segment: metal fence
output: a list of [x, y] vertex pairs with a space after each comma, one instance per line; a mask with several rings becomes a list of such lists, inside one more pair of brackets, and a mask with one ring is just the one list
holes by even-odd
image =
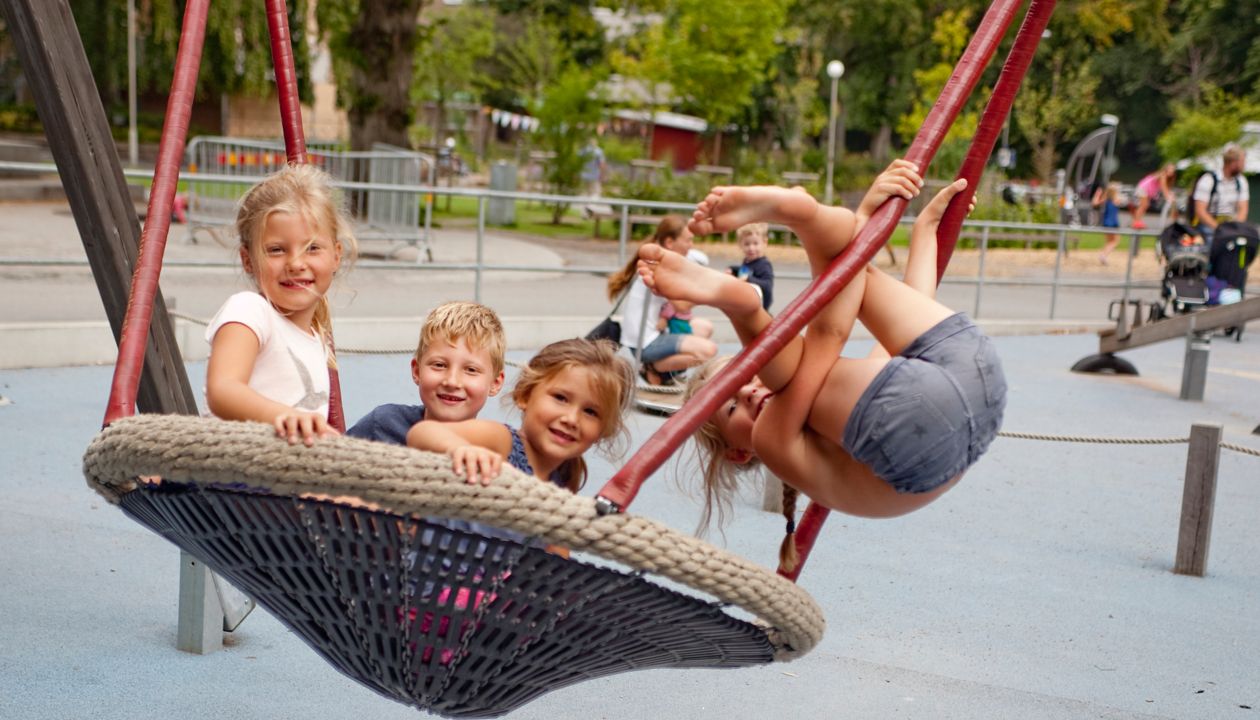
[[[357, 194], [385, 197], [391, 195], [410, 196], [418, 209], [422, 194], [430, 205], [434, 194], [470, 198], [477, 202], [476, 244], [475, 259], [471, 262], [402, 263], [395, 261], [359, 261], [359, 268], [431, 271], [464, 270], [474, 273], [473, 298], [482, 301], [485, 275], [489, 271], [607, 274], [619, 269], [629, 259], [633, 224], [653, 222], [660, 213], [691, 213], [695, 204], [602, 197], [598, 198], [425, 185], [374, 183], [339, 180], [334, 183], [351, 197]], [[964, 225], [964, 236], [978, 248], [979, 266], [975, 276], [947, 276], [942, 284], [976, 287], [972, 315], [979, 318], [986, 287], [1038, 287], [1050, 289], [1048, 319], [1054, 319], [1061, 289], [1109, 289], [1117, 291], [1125, 304], [1134, 291], [1158, 289], [1160, 284], [1149, 280], [1135, 281], [1133, 263], [1142, 239], [1157, 237], [1157, 231], [1124, 229], [1121, 234], [1128, 240], [1127, 262], [1123, 281], [1063, 277], [1063, 260], [1071, 250], [1072, 238], [1081, 233], [1108, 233], [1116, 229], [1060, 225], [968, 220]], [[551, 204], [558, 203], [580, 208], [593, 204], [612, 209], [612, 217], [619, 221], [617, 261], [615, 265], [567, 265], [560, 267], [487, 262], [485, 248], [487, 207], [491, 199]], [[1012, 235], [1020, 239], [1013, 242], [1026, 243], [1035, 236], [1035, 243], [1053, 245], [1057, 251], [1050, 278], [1005, 278], [986, 275], [986, 256], [993, 242], [1011, 242]], [[199, 166], [197, 181], [209, 186], [223, 185], [232, 188], [223, 195], [240, 196], [259, 173], [206, 174]], [[0, 266], [53, 266], [86, 265], [86, 261], [48, 258], [0, 258]], [[0, 170], [42, 173], [56, 172], [55, 164], [0, 162]], [[232, 263], [168, 260], [168, 266], [235, 267]], [[124, 169], [125, 177], [151, 181], [151, 171]], [[775, 277], [787, 279], [809, 279], [806, 273], [779, 272]], [[913, 217], [902, 218], [902, 224], [913, 223]], [[238, 155], [237, 166], [244, 162]]]
[[[362, 185], [346, 193], [347, 208], [356, 226], [356, 235], [361, 241], [382, 240], [395, 244], [387, 254], [408, 246], [417, 248], [425, 259], [431, 259], [430, 239], [432, 195], [423, 191], [424, 184], [435, 185], [436, 164], [432, 156], [381, 143], [375, 144], [371, 151], [349, 151], [336, 144], [314, 141], [307, 144], [309, 162], [327, 171], [336, 181]], [[186, 183], [188, 232], [191, 239], [199, 231], [209, 232], [217, 241], [220, 230], [234, 223], [237, 203], [248, 187], [234, 182], [223, 182], [223, 177], [256, 179], [282, 168], [287, 159], [283, 141], [210, 136], [197, 136], [189, 142], [185, 151], [185, 171], [182, 176]]]

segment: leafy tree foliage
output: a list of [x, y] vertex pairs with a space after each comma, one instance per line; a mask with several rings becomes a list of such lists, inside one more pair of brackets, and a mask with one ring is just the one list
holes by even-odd
[[[603, 111], [604, 102], [596, 92], [600, 76], [572, 63], [562, 70], [530, 109], [541, 122], [540, 137], [543, 148], [554, 154], [548, 164], [547, 179], [554, 193], [569, 195], [577, 194], [581, 187], [580, 175], [585, 161], [581, 153], [583, 147], [594, 134]], [[557, 204], [553, 210], [553, 223], [558, 224], [567, 208], [564, 204]]]
[[[198, 97], [240, 93], [262, 97], [274, 91], [273, 65], [265, 6], [260, 0], [215, 0], [208, 7], [205, 39], [198, 80]], [[127, 0], [70, 0], [70, 5], [103, 101], [107, 108], [125, 106], [127, 92]], [[140, 92], [165, 92], [170, 88], [185, 3], [136, 0], [137, 84]], [[292, 0], [288, 3], [290, 34], [294, 44], [294, 58], [302, 100], [309, 102], [312, 97], [309, 69], [310, 50], [307, 42], [306, 21], [307, 0]]]
[[1250, 120], [1260, 119], [1260, 103], [1232, 96], [1219, 88], [1209, 86], [1203, 90], [1203, 101], [1197, 105], [1187, 101], [1175, 105], [1173, 111], [1174, 122], [1158, 137], [1158, 145], [1163, 158], [1196, 158], [1216, 150], [1240, 137], [1243, 124]]
[[481, 66], [483, 61], [494, 54], [496, 46], [493, 15], [484, 8], [472, 5], [465, 5], [423, 27], [417, 47], [412, 95], [414, 101], [433, 100], [438, 109], [434, 138], [441, 138], [445, 135], [446, 103], [457, 96], [475, 97], [479, 89], [489, 84], [490, 79]]
[[370, 149], [374, 143], [381, 142], [399, 146], [408, 146], [408, 131], [414, 117], [411, 93], [420, 12], [425, 0], [320, 0], [316, 9], [320, 30], [332, 53], [334, 72], [337, 80], [339, 104], [347, 110], [351, 127], [350, 145], [353, 150]]

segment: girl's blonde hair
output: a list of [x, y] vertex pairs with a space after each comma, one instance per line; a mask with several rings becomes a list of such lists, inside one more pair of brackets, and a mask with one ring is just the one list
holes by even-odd
[[[621, 455], [629, 441], [629, 432], [623, 420], [633, 398], [635, 376], [631, 365], [617, 353], [617, 346], [606, 340], [588, 340], [575, 338], [551, 343], [536, 354], [521, 371], [510, 398], [512, 402], [523, 407], [527, 405], [532, 393], [538, 386], [566, 369], [579, 368], [588, 370], [593, 375], [594, 387], [599, 403], [599, 414], [602, 424], [598, 446], [609, 455]], [[587, 474], [586, 464], [582, 456], [565, 461], [559, 469], [568, 490], [575, 492], [584, 485]]]
[[[711, 415], [693, 434], [702, 475], [704, 503], [700, 521], [700, 530], [707, 528], [715, 517], [720, 528], [724, 524], [738, 486], [739, 476], [762, 465], [755, 457], [745, 464], [735, 463], [726, 456], [731, 447], [722, 436]], [[787, 522], [785, 536], [780, 546], [779, 557], [782, 568], [788, 571], [794, 570], [798, 561], [795, 545], [795, 512], [799, 491], [783, 482], [782, 510]], [[689, 400], [731, 360], [733, 356], [722, 356], [697, 367], [686, 385], [683, 396], [684, 404]]]
[[[327, 173], [310, 164], [291, 164], [264, 178], [245, 194], [238, 208], [236, 227], [241, 249], [246, 253], [255, 269], [264, 267], [265, 255], [260, 241], [268, 219], [274, 213], [282, 212], [302, 217], [318, 234], [331, 238], [341, 249], [344, 263], [352, 262], [357, 254], [357, 243], [340, 198], [332, 186], [332, 179]], [[320, 297], [313, 320], [313, 328], [329, 348], [328, 366], [336, 369], [336, 359], [332, 349], [331, 318], [327, 297]]]
[[[686, 228], [687, 222], [682, 216], [670, 214], [663, 217], [659, 223], [652, 237], [645, 242], [663, 245], [665, 240], [672, 240], [680, 236]], [[636, 251], [623, 268], [609, 276], [607, 284], [607, 289], [609, 300], [615, 299], [634, 279], [637, 273], [637, 266], [638, 256]]]

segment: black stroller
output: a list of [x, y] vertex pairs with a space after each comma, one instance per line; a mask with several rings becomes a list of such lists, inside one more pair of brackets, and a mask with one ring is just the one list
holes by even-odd
[[1208, 277], [1210, 264], [1210, 249], [1199, 231], [1180, 223], [1172, 223], [1160, 234], [1157, 250], [1165, 265], [1161, 294], [1165, 306], [1152, 308], [1153, 319], [1197, 310], [1207, 305], [1209, 301]]
[[[1231, 221], [1221, 223], [1218, 227], [1210, 249], [1209, 293], [1210, 303], [1214, 304], [1221, 301], [1223, 294], [1232, 290], [1238, 299], [1245, 292], [1248, 268], [1260, 250], [1260, 234], [1255, 227], [1244, 222]], [[1226, 328], [1226, 336], [1233, 335], [1237, 341], [1241, 339], [1242, 326]]]

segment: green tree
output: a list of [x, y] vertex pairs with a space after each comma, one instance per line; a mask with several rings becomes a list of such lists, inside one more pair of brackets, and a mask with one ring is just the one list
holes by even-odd
[[[554, 154], [548, 165], [546, 176], [554, 194], [575, 195], [581, 188], [580, 176], [584, 163], [582, 149], [595, 132], [603, 111], [604, 101], [596, 92], [602, 76], [571, 63], [563, 69], [530, 108], [532, 114], [540, 120], [539, 141], [543, 148]], [[559, 224], [567, 208], [567, 204], [559, 203], [553, 207], [553, 224]]]
[[702, 117], [713, 127], [720, 129], [745, 111], [753, 103], [754, 91], [765, 79], [779, 50], [774, 39], [785, 28], [788, 0], [729, 0], [720, 4], [720, 13], [715, 16], [715, 5], [704, 0], [677, 0], [667, 7], [663, 23], [653, 28], [644, 41], [637, 67], [645, 73], [641, 77], [654, 85], [668, 84], [680, 110]]
[[415, 101], [432, 100], [438, 109], [435, 139], [445, 137], [446, 104], [458, 95], [476, 97], [488, 80], [480, 66], [482, 60], [493, 55], [495, 49], [494, 18], [484, 7], [465, 5], [424, 27], [417, 49], [412, 94]]
[[[924, 123], [933, 105], [954, 71], [956, 62], [960, 58], [970, 39], [973, 10], [968, 7], [955, 10], [946, 10], [934, 20], [931, 40], [939, 53], [937, 63], [925, 69], [913, 71], [913, 76], [918, 93], [911, 108], [898, 119], [897, 132], [903, 138], [912, 139]], [[961, 164], [978, 126], [979, 112], [977, 108], [987, 101], [989, 90], [978, 88], [969, 100], [966, 109], [958, 115], [943, 141], [934, 163], [938, 176], [952, 176]]]
[[1034, 173], [1045, 182], [1049, 182], [1057, 166], [1061, 144], [1095, 124], [1101, 113], [1119, 110], [1115, 102], [1097, 95], [1101, 77], [1095, 63], [1121, 38], [1133, 34], [1151, 38], [1158, 36], [1161, 20], [1157, 8], [1163, 0], [1073, 0], [1059, 3], [1050, 23], [1050, 38], [1042, 40], [1032, 65], [1015, 100], [1014, 113], [1017, 129], [1030, 146]]
[[847, 130], [857, 131], [869, 138], [871, 153], [881, 163], [891, 154], [894, 122], [911, 110], [918, 93], [913, 72], [936, 61], [936, 50], [930, 41], [932, 24], [928, 18], [956, 6], [978, 5], [978, 0], [883, 0], [878, 3], [837, 3], [832, 0], [797, 0], [792, 7], [791, 24], [803, 31], [805, 44], [818, 54], [820, 61], [816, 74], [823, 109], [829, 101], [830, 80], [822, 74], [826, 62], [835, 59], [845, 63], [845, 74], [838, 84], [840, 104], [837, 135], [837, 152], [845, 153]]
[[1174, 0], [1168, 9], [1175, 31], [1165, 46], [1164, 61], [1170, 71], [1168, 89], [1174, 100], [1198, 103], [1210, 86], [1239, 96], [1260, 94], [1260, 39], [1255, 20], [1260, 14], [1260, 0]]
[[319, 0], [317, 15], [321, 35], [327, 42], [333, 57], [333, 69], [337, 81], [339, 105], [347, 110], [350, 127], [350, 143], [353, 150], [369, 150], [376, 141], [406, 147], [409, 143], [408, 132], [414, 117], [411, 95], [420, 12], [425, 0]]
[[561, 31], [541, 13], [523, 13], [511, 16], [499, 16], [496, 20], [496, 34], [499, 39], [497, 52], [484, 60], [485, 70], [482, 78], [488, 92], [500, 106], [526, 108], [536, 103], [570, 61]]
[[[215, 0], [208, 8], [205, 38], [198, 79], [198, 97], [242, 93], [254, 96], [264, 96], [274, 91], [270, 38], [264, 3], [253, 0]], [[127, 95], [127, 0], [70, 0], [71, 8], [103, 102], [107, 109], [125, 107]], [[137, 90], [142, 93], [150, 92], [163, 93], [169, 91], [183, 16], [183, 2], [136, 2], [137, 44]], [[290, 0], [287, 8], [300, 95], [309, 103], [313, 96], [309, 75], [310, 50], [304, 33], [307, 0]]]
[[1215, 87], [1209, 86], [1203, 89], [1202, 103], [1196, 104], [1186, 101], [1175, 104], [1173, 108], [1174, 121], [1159, 137], [1157, 143], [1162, 157], [1169, 161], [1202, 156], [1238, 139], [1246, 122], [1260, 120], [1260, 103], [1235, 96]]

